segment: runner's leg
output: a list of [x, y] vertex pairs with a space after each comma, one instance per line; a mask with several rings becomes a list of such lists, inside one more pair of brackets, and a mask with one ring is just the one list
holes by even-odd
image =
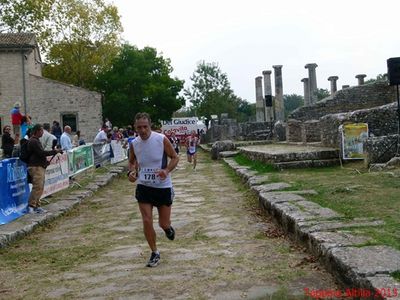
[[159, 226], [164, 230], [166, 230], [170, 228], [171, 224], [170, 216], [171, 216], [171, 206], [161, 205], [163, 206], [158, 207], [159, 219]]
[[194, 153], [193, 156], [193, 169], [195, 169], [197, 164], [197, 153]]
[[146, 203], [140, 203], [139, 201], [139, 208], [142, 216], [143, 226], [143, 231], [146, 239], [149, 245], [149, 246], [153, 252], [157, 250], [156, 243], [156, 234], [153, 225], [153, 219], [152, 208], [153, 208], [152, 204]]

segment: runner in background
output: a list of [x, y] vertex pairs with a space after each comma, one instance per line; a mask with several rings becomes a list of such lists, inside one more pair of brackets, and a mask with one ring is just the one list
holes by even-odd
[[196, 170], [197, 160], [197, 147], [199, 144], [199, 139], [196, 135], [196, 133], [194, 130], [190, 133], [192, 134], [186, 139], [187, 155], [187, 159], [189, 163], [192, 163], [193, 160], [193, 170]]

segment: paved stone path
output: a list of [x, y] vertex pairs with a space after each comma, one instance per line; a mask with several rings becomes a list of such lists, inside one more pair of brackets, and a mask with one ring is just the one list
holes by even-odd
[[130, 184], [125, 177], [114, 180], [111, 184], [83, 202], [80, 207], [49, 226], [5, 249], [0, 251], [0, 299], [49, 299], [53, 298], [78, 299], [303, 299], [305, 288], [323, 290], [339, 288], [334, 281], [311, 256], [279, 234], [279, 229], [269, 220], [257, 213], [255, 197], [241, 184], [223, 164], [210, 161], [206, 154], [200, 153], [198, 168], [195, 172], [182, 156], [179, 168], [173, 175], [176, 196], [173, 207], [172, 219], [176, 230], [176, 241], [169, 241], [157, 225], [158, 245], [161, 255], [161, 264], [155, 268], [146, 268], [145, 264], [150, 254], [149, 249], [143, 235], [140, 214], [133, 198], [134, 185]]

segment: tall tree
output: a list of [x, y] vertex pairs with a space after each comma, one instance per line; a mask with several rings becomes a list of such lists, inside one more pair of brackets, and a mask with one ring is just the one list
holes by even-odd
[[212, 115], [219, 115], [222, 113], [227, 113], [232, 118], [241, 119], [238, 121], [243, 121], [243, 119], [247, 119], [248, 116], [246, 115], [249, 111], [245, 105], [246, 101], [236, 96], [230, 86], [230, 83], [226, 74], [222, 72], [217, 63], [206, 63], [204, 60], [198, 63], [195, 71], [191, 77], [192, 86], [184, 90], [184, 95], [192, 104], [197, 116], [203, 116], [210, 120]]
[[100, 74], [96, 82], [97, 89], [103, 93], [105, 97], [103, 108], [103, 112], [104, 116], [109, 118], [113, 123], [120, 126], [132, 123], [134, 116], [137, 112], [148, 112], [151, 116], [153, 121], [166, 120], [171, 118], [174, 111], [178, 110], [184, 105], [185, 101], [179, 94], [183, 87], [183, 81], [176, 78], [171, 78], [172, 68], [169, 60], [158, 55], [156, 49], [150, 47], [146, 47], [142, 49], [127, 44], [122, 47], [121, 52], [113, 61], [110, 69], [105, 71]]
[[284, 104], [285, 112], [285, 117], [286, 117], [293, 111], [299, 107], [303, 106], [304, 104], [304, 97], [296, 94], [292, 94], [286, 95], [287, 94], [283, 95]]
[[317, 101], [319, 101], [325, 98], [330, 96], [330, 91], [329, 93], [328, 89], [323, 89], [321, 88], [317, 90]]
[[84, 87], [92, 87], [93, 81], [98, 72], [108, 67], [113, 57], [117, 54], [122, 28], [117, 8], [113, 5], [107, 4], [102, 0], [0, 0], [2, 8], [0, 12], [0, 28], [12, 32], [25, 32], [29, 31], [35, 33], [47, 64], [44, 68], [43, 74], [53, 79]]

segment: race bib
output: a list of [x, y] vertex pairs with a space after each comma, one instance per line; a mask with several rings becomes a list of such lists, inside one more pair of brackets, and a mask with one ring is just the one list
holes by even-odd
[[155, 168], [142, 168], [140, 169], [139, 170], [139, 180], [144, 184], [150, 184], [154, 185], [155, 184], [159, 184], [161, 181], [160, 177], [156, 174], [159, 169]]
[[194, 146], [190, 146], [189, 149], [190, 154], [191, 153], [195, 153], [196, 151], [196, 147]]

